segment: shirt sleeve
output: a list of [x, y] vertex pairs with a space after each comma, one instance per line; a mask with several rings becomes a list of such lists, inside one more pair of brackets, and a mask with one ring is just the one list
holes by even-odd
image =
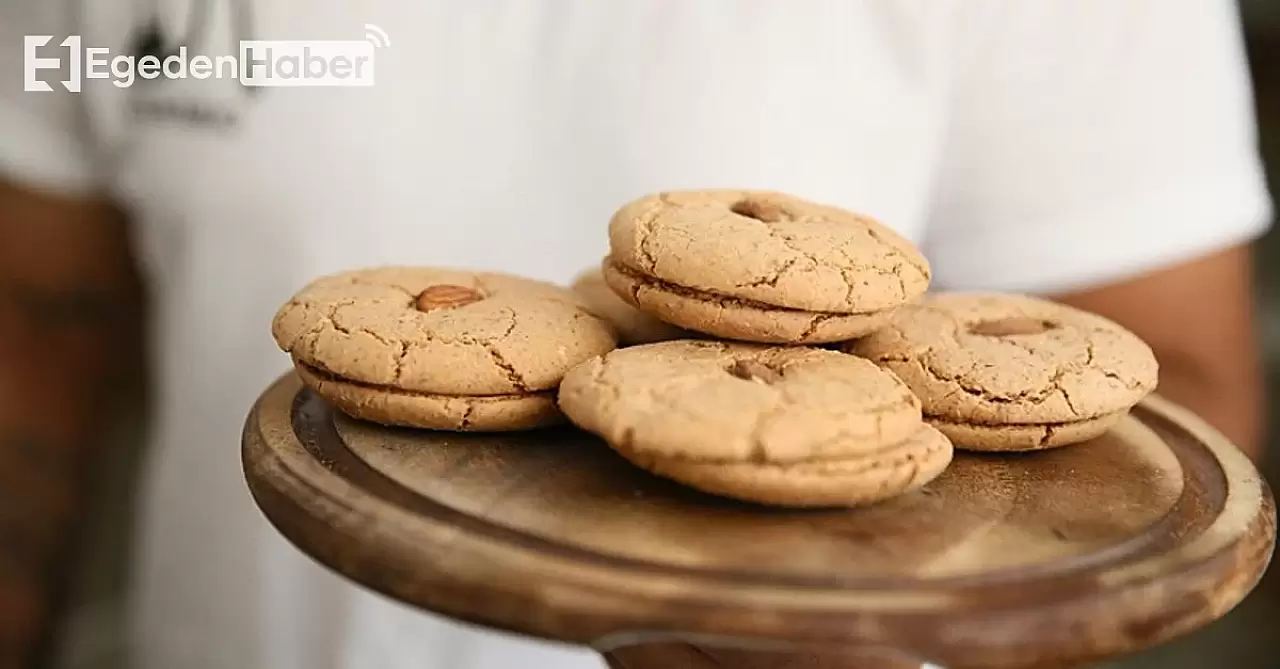
[[1272, 208], [1257, 147], [1251, 90], [1236, 5], [1228, 0], [1044, 0], [1037, 2], [970, 3], [954, 48], [955, 84], [924, 246], [940, 288], [1054, 293], [1081, 289], [1124, 279], [1253, 239], [1270, 227]]
[[71, 0], [7, 0], [0, 3], [0, 48], [13, 57], [0, 58], [0, 142], [0, 177], [17, 183], [72, 195], [84, 194], [97, 190], [98, 183], [89, 148], [87, 126], [80, 95], [65, 91], [57, 81], [66, 77], [55, 71], [45, 71], [38, 77], [49, 82], [53, 92], [24, 91], [26, 51], [24, 35], [46, 35], [51, 37], [38, 56], [50, 58], [61, 57], [66, 61], [66, 48], [57, 46], [65, 37], [75, 32]]

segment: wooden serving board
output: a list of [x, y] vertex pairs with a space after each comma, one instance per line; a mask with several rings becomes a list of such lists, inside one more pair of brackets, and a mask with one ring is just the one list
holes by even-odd
[[339, 415], [288, 374], [266, 391], [247, 418], [242, 454], [249, 488], [265, 514], [298, 548], [352, 580], [396, 599], [467, 622], [602, 649], [669, 636], [821, 649], [887, 649], [952, 668], [1060, 666], [1112, 657], [1168, 640], [1220, 618], [1253, 588], [1271, 557], [1276, 533], [1272, 494], [1246, 457], [1195, 416], [1157, 397], [1146, 402], [1109, 434], [1084, 445], [1032, 454], [983, 456], [959, 454], [948, 471], [921, 492], [860, 510], [792, 511], [753, 506], [704, 495], [637, 470], [594, 437], [570, 428], [504, 435], [469, 435], [383, 428]]

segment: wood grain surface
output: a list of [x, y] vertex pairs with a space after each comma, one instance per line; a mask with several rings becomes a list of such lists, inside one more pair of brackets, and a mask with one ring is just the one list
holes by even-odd
[[1068, 666], [1138, 650], [1198, 628], [1225, 614], [1253, 588], [1270, 558], [1276, 535], [1272, 495], [1246, 457], [1191, 413], [1152, 397], [1108, 435], [1080, 446], [1026, 455], [958, 455], [950, 469], [921, 492], [859, 510], [796, 511], [765, 508], [711, 497], [647, 474], [621, 459], [599, 440], [571, 428], [505, 435], [469, 435], [383, 428], [338, 415], [289, 374], [264, 393], [246, 422], [242, 451], [249, 488], [268, 519], [301, 550], [356, 582], [399, 600], [467, 622], [606, 650], [641, 641], [679, 639], [743, 647], [818, 650], [871, 650], [961, 668]]

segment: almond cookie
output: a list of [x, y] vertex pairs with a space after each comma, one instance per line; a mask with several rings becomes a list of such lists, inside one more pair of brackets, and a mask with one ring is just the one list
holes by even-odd
[[271, 328], [278, 345], [291, 355], [302, 381], [340, 410], [355, 417], [384, 424], [458, 431], [498, 431], [528, 429], [563, 422], [555, 402], [555, 390], [565, 373], [575, 365], [615, 348], [614, 334], [606, 322], [591, 314], [571, 291], [553, 285], [507, 275], [442, 269], [394, 267], [354, 271], [321, 278], [307, 285], [277, 312]]
[[631, 459], [637, 465], [655, 474], [711, 494], [764, 504], [791, 507], [851, 507], [877, 502], [917, 489], [940, 475], [951, 462], [953, 451], [952, 443], [942, 432], [928, 425], [921, 425], [919, 430], [905, 441], [878, 451], [836, 459], [803, 461], [796, 463], [764, 463], [752, 462], [710, 463], [684, 459], [664, 458], [632, 454]]
[[606, 284], [600, 268], [596, 267], [580, 274], [574, 281], [571, 286], [589, 310], [612, 325], [622, 346], [629, 346], [677, 339], [694, 338], [697, 334], [662, 321], [639, 310], [622, 299]]
[[950, 443], [923, 423], [919, 402], [902, 381], [865, 360], [827, 350], [712, 341], [680, 340], [620, 349], [582, 364], [567, 374], [560, 388], [560, 406], [574, 424], [599, 436], [630, 461], [657, 474], [710, 493], [751, 501], [788, 506], [856, 505], [896, 495], [933, 479], [950, 462]]
[[953, 440], [957, 448], [976, 450], [1035, 450], [1082, 442], [1104, 433], [1156, 387], [1158, 367], [1153, 352], [1140, 338], [1108, 319], [1054, 302], [1026, 296], [971, 293], [936, 294], [897, 312], [888, 327], [848, 346], [848, 350], [895, 372], [920, 397], [928, 421]]
[[844, 210], [773, 192], [712, 190], [662, 193], [645, 197], [623, 206], [610, 220], [610, 255], [602, 266], [607, 283], [622, 299], [668, 323], [720, 337], [767, 343], [820, 343], [852, 339], [881, 327], [894, 309], [913, 300], [926, 291], [931, 277], [928, 262], [911, 243], [873, 219]]

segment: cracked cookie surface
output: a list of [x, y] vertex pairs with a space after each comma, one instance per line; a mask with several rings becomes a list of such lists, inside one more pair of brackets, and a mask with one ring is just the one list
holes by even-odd
[[781, 462], [850, 457], [904, 441], [923, 426], [919, 401], [899, 379], [865, 360], [828, 350], [695, 340], [681, 340], [620, 349], [588, 361], [568, 372], [559, 390], [560, 407], [576, 425], [600, 436], [619, 452], [706, 462]]
[[780, 193], [757, 191], [708, 190], [659, 193], [630, 202], [615, 213], [609, 225], [611, 258], [636, 273], [687, 289], [789, 309], [844, 314], [877, 312], [910, 302], [927, 290], [931, 274], [927, 261], [912, 244], [887, 227], [868, 217]]
[[554, 390], [570, 367], [615, 347], [614, 333], [606, 322], [589, 313], [572, 291], [549, 284], [501, 274], [426, 268], [391, 267], [354, 271], [323, 277], [308, 284], [278, 310], [271, 327], [277, 344], [291, 355], [300, 376], [308, 386], [349, 414], [379, 423], [451, 430], [503, 430], [535, 427], [564, 421], [554, 402]]
[[[354, 271], [320, 278], [307, 285], [276, 313], [271, 329], [279, 346], [299, 361], [345, 380], [415, 392], [475, 396], [529, 393], [554, 389], [571, 366], [615, 347], [614, 335], [607, 323], [590, 313], [572, 291], [553, 285], [508, 275], [425, 268], [383, 268]], [[476, 301], [428, 311], [419, 310], [417, 300], [424, 291], [441, 285], [478, 293]]]
[[898, 311], [887, 327], [849, 345], [848, 350], [895, 372], [921, 399], [925, 414], [954, 424], [1036, 426], [1087, 421], [1128, 410], [1156, 388], [1158, 367], [1151, 348], [1134, 334], [1108, 319], [1054, 302], [1026, 296], [974, 293], [939, 293]]
[[611, 324], [617, 333], [620, 345], [628, 346], [672, 340], [697, 337], [695, 333], [671, 324], [642, 311], [625, 300], [613, 291], [606, 283], [601, 270], [598, 266], [582, 273], [573, 281], [571, 287], [581, 298], [588, 309]]

